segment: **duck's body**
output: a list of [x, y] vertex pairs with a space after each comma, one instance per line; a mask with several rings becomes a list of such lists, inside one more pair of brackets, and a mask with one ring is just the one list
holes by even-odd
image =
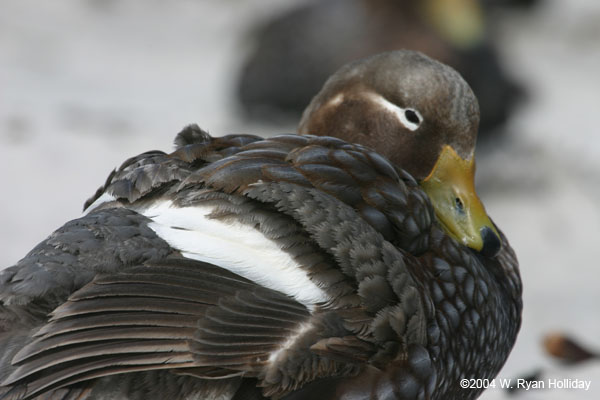
[[370, 149], [330, 137], [285, 135], [267, 139], [240, 134], [215, 139], [192, 125], [178, 135], [174, 153], [148, 152], [125, 162], [87, 204], [84, 216], [63, 226], [20, 261], [0, 274], [0, 399], [26, 399], [45, 394], [67, 399], [167, 398], [172, 399], [467, 399], [477, 397], [481, 390], [460, 388], [460, 378], [491, 378], [496, 375], [513, 345], [520, 323], [521, 289], [516, 258], [501, 233], [502, 248], [487, 256], [464, 245], [444, 232], [428, 196], [413, 177]]

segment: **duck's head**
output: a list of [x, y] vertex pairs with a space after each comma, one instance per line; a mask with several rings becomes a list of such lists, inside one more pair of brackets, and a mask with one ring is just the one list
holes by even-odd
[[439, 221], [448, 233], [460, 242], [488, 256], [493, 256], [500, 250], [501, 242], [498, 232], [488, 216], [474, 189], [475, 158], [474, 153], [479, 121], [479, 107], [472, 90], [456, 71], [417, 52], [409, 51], [395, 51], [378, 55], [346, 65], [336, 72], [326, 83], [304, 112], [299, 128], [299, 133], [332, 136], [373, 148], [396, 165], [410, 173], [427, 193], [430, 198]]

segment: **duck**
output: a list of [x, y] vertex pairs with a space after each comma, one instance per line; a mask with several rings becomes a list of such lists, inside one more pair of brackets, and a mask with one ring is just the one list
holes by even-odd
[[457, 71], [418, 52], [403, 50], [380, 54], [351, 63], [334, 74], [306, 109], [297, 133], [267, 137], [239, 134], [214, 137], [194, 124], [177, 133], [174, 152], [148, 151], [125, 161], [85, 204], [83, 216], [63, 225], [0, 276], [0, 400], [50, 399], [373, 399], [475, 399], [484, 389], [461, 387], [461, 380], [494, 378], [511, 351], [520, 326], [522, 287], [517, 259], [504, 234], [489, 217], [473, 188], [474, 152], [478, 120], [477, 99]]

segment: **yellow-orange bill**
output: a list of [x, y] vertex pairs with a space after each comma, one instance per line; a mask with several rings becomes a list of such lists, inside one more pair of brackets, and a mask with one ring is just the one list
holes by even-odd
[[500, 235], [489, 218], [482, 203], [475, 192], [474, 181], [475, 165], [473, 156], [466, 160], [460, 157], [451, 146], [445, 145], [430, 175], [421, 182], [422, 187], [430, 198], [438, 218], [447, 233], [465, 245], [483, 253], [487, 256], [493, 256], [500, 250], [501, 244]]

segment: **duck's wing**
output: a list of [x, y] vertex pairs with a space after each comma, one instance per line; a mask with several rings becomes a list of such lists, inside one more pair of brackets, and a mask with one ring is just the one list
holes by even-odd
[[[157, 263], [135, 266], [115, 274], [101, 275], [78, 291], [52, 313], [51, 320], [37, 331], [32, 341], [15, 354], [12, 360], [15, 369], [1, 384], [13, 388], [8, 398], [32, 398], [44, 392], [94, 378], [127, 372], [168, 369], [207, 379], [265, 375], [268, 368], [282, 352], [307, 351], [314, 338], [344, 333], [343, 327], [326, 318], [311, 319], [311, 312], [306, 306], [283, 294], [263, 287], [219, 267], [198, 261], [176, 258]], [[306, 344], [295, 340], [302, 336], [307, 336]]]
[[[212, 242], [205, 251], [189, 252], [188, 256], [214, 257], [230, 269], [238, 263], [257, 272], [266, 258], [266, 268], [251, 281], [211, 263], [182, 258], [173, 252], [169, 258], [134, 266], [121, 265], [95, 277], [93, 281], [75, 292], [55, 310], [48, 324], [44, 315], [34, 322], [41, 326], [32, 339], [32, 326], [19, 333], [10, 328], [9, 334], [22, 336], [3, 367], [5, 399], [22, 399], [46, 392], [77, 396], [94, 389], [93, 379], [121, 373], [162, 369], [177, 370], [177, 374], [206, 379], [230, 380], [241, 375], [255, 377], [273, 393], [289, 391], [307, 380], [331, 374], [349, 375], [376, 352], [376, 345], [356, 337], [351, 325], [362, 326], [370, 321], [353, 290], [331, 259], [292, 218], [251, 200], [210, 190], [194, 192], [194, 206], [172, 209], [172, 213], [194, 213], [205, 203], [212, 205], [212, 222], [238, 218], [241, 224], [252, 225], [258, 236], [263, 235], [279, 249], [287, 249], [291, 257], [273, 258], [262, 245], [254, 249], [228, 236], [244, 231], [243, 225], [235, 225], [220, 236], [222, 240], [233, 239], [216, 246]], [[101, 215], [114, 219], [123, 214], [144, 218], [159, 232], [164, 229], [193, 237], [196, 245], [204, 239], [219, 237], [219, 232], [198, 230], [186, 225], [171, 225], [160, 212], [154, 219], [120, 208], [95, 211], [84, 218], [89, 220]], [[345, 307], [344, 316], [334, 310], [319, 310], [318, 315], [312, 314], [328, 299], [301, 269], [295, 272], [299, 279], [291, 278], [281, 267], [300, 267], [290, 262], [290, 258], [297, 261]], [[377, 293], [377, 289], [366, 284], [360, 289], [366, 295], [373, 294], [371, 303], [384, 302], [388, 293]], [[339, 224], [344, 216], [332, 215], [332, 222]], [[184, 219], [193, 225], [202, 225], [199, 219]], [[123, 225], [133, 232], [139, 232], [138, 227]], [[269, 289], [262, 285], [275, 286], [281, 290]], [[83, 243], [86, 249], [95, 242]], [[332, 239], [333, 245], [344, 238]], [[135, 258], [122, 253], [129, 261]], [[284, 279], [276, 279], [281, 272]], [[109, 225], [103, 225], [106, 234]]]

